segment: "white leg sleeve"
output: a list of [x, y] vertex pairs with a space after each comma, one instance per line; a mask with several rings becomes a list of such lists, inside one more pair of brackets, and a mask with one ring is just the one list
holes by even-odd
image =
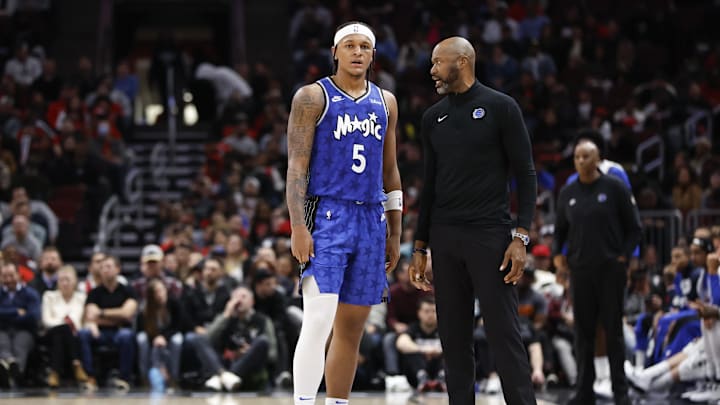
[[705, 379], [706, 369], [706, 356], [703, 356], [701, 351], [698, 350], [679, 364], [678, 369], [678, 373], [681, 381], [686, 382]]
[[706, 328], [704, 324], [701, 319], [701, 330], [702, 334], [700, 340], [702, 342], [705, 354], [706, 354], [706, 377], [712, 380], [715, 376], [715, 366], [713, 357], [716, 350], [713, 346], [712, 341], [711, 332]]
[[707, 335], [706, 346], [706, 350], [708, 361], [713, 363], [715, 375], [713, 377], [720, 380], [720, 322], [716, 321], [712, 328], [706, 329], [703, 330], [703, 339]]
[[704, 351], [705, 343], [701, 340], [703, 339], [695, 339], [681, 349], [681, 353], [682, 352], [689, 356], [693, 355], [695, 353], [704, 353]]
[[696, 340], [687, 345], [682, 351], [684, 353], [688, 356], [687, 359], [691, 361], [698, 361], [695, 359], [704, 359], [706, 355], [705, 344], [702, 339], [696, 339]]
[[295, 352], [293, 366], [294, 394], [294, 404], [299, 405], [305, 405], [314, 404], [324, 371], [325, 357], [325, 346], [334, 321], [338, 304], [338, 294], [321, 294], [314, 277], [310, 276], [303, 279], [302, 291], [303, 297], [303, 318], [301, 330]]
[[671, 372], [667, 372], [659, 376], [653, 380], [650, 385], [650, 389], [656, 391], [661, 391], [666, 389], [673, 385], [673, 381]]
[[640, 372], [641, 375], [646, 378], [652, 379], [670, 371], [669, 363], [666, 359]]
[[635, 351], [635, 362], [634, 366], [636, 371], [640, 371], [644, 369], [645, 359], [645, 353], [641, 351]]

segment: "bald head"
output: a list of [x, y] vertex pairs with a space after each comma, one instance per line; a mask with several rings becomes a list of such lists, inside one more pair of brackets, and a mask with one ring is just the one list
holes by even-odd
[[576, 146], [575, 150], [577, 151], [580, 150], [584, 152], [589, 154], [594, 155], [599, 159], [599, 149], [595, 143], [589, 140], [581, 140]]
[[596, 144], [588, 140], [582, 140], [575, 146], [574, 157], [574, 162], [575, 168], [578, 173], [581, 182], [590, 182], [599, 175], [598, 168], [600, 161], [600, 157], [599, 150]]
[[475, 82], [475, 52], [469, 41], [461, 37], [453, 37], [443, 40], [434, 47], [431, 58], [432, 66], [430, 73], [435, 83], [436, 91], [442, 95], [452, 93], [462, 93], [469, 89]]
[[474, 72], [474, 66], [476, 57], [474, 49], [470, 42], [465, 38], [456, 36], [448, 38], [440, 42], [436, 45], [436, 49], [443, 52], [450, 57], [463, 57], [467, 58], [469, 67], [471, 72]]

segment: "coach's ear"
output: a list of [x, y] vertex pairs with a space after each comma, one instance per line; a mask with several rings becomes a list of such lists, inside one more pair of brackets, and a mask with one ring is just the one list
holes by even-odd
[[465, 55], [460, 55], [457, 61], [459, 69], [460, 68], [464, 67], [465, 64], [469, 63], [469, 58]]

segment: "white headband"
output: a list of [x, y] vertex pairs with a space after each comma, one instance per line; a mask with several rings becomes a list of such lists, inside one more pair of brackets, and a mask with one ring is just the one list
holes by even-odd
[[337, 31], [334, 37], [334, 46], [336, 46], [345, 36], [353, 34], [360, 34], [364, 35], [369, 38], [373, 48], [375, 48], [375, 37], [371, 29], [362, 24], [354, 23], [346, 26]]

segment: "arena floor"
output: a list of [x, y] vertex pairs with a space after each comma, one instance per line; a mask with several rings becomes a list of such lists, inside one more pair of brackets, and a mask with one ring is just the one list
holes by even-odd
[[[204, 392], [192, 392], [188, 391], [170, 395], [151, 394], [146, 391], [133, 391], [125, 393], [109, 390], [101, 390], [91, 394], [83, 393], [71, 389], [55, 391], [39, 389], [10, 392], [0, 390], [0, 404], [5, 405], [294, 405], [290, 393], [283, 392], [262, 396], [253, 393], [219, 394]], [[351, 405], [448, 405], [448, 400], [446, 394], [427, 394], [416, 399], [405, 393], [388, 394], [376, 392], [370, 393], [352, 393]], [[554, 389], [549, 391], [537, 394], [539, 405], [561, 405], [566, 403], [572, 392], [566, 389]], [[671, 405], [688, 404], [681, 400], [664, 398], [655, 400], [635, 397], [633, 403], [645, 405]], [[478, 395], [476, 405], [504, 405], [505, 403], [501, 396]], [[597, 400], [597, 405], [611, 405], [612, 401]], [[324, 399], [321, 393], [316, 403], [322, 404]]]
[[[43, 390], [30, 392], [26, 391], [13, 393], [0, 392], [0, 404], [5, 405], [293, 405], [292, 396], [288, 393], [281, 393], [268, 396], [258, 396], [254, 394], [231, 394], [193, 393], [182, 393], [174, 395], [155, 395], [144, 392], [133, 392], [122, 394], [112, 391], [101, 391], [91, 394], [80, 394], [76, 391], [58, 392], [51, 392]], [[351, 399], [351, 405], [441, 405], [448, 404], [447, 396], [441, 394], [430, 394], [417, 398], [411, 398], [409, 394], [359, 393], [354, 393]], [[482, 396], [477, 399], [476, 405], [500, 405], [505, 404], [501, 396]], [[539, 400], [538, 405], [560, 404], [565, 401], [558, 402], [543, 400]], [[324, 397], [320, 396], [316, 403], [322, 404]]]

